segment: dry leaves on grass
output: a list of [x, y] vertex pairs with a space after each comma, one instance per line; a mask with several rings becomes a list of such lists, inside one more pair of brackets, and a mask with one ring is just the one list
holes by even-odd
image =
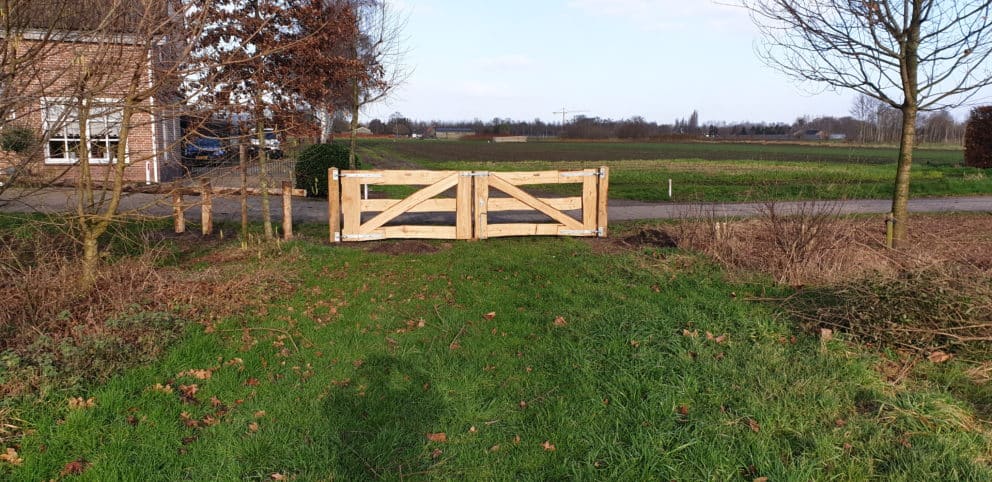
[[209, 380], [212, 376], [212, 370], [206, 369], [192, 369], [181, 372], [176, 375], [176, 378], [191, 377], [200, 380]]
[[489, 321], [494, 319], [496, 316], [496, 312], [490, 312], [483, 315], [482, 316], [485, 320]]
[[70, 409], [83, 409], [90, 408], [94, 407], [96, 403], [94, 398], [83, 399], [82, 397], [73, 397], [68, 400], [68, 405]]
[[65, 465], [60, 473], [61, 476], [78, 475], [82, 474], [91, 464], [84, 459], [79, 457], [79, 459], [69, 462]]
[[427, 440], [434, 442], [443, 443], [447, 442], [447, 435], [443, 431], [439, 433], [427, 433]]
[[557, 450], [556, 449], [556, 445], [552, 444], [548, 439], [541, 444], [541, 446], [545, 451], [549, 451], [549, 452]]
[[557, 316], [554, 320], [553, 322], [554, 326], [559, 327], [563, 327], [567, 325], [567, 322], [564, 317], [561, 316]]
[[23, 462], [23, 458], [19, 457], [18, 452], [13, 448], [6, 448], [5, 453], [0, 453], [0, 461], [8, 463], [15, 466], [21, 465]]

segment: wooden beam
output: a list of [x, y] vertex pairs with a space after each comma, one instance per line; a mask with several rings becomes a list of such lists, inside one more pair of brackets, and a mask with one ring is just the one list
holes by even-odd
[[290, 240], [293, 238], [292, 191], [292, 184], [288, 181], [282, 181], [282, 189], [283, 213], [282, 220], [283, 236], [284, 240]]
[[458, 176], [458, 172], [454, 172], [436, 183], [428, 186], [420, 190], [384, 211], [377, 215], [369, 221], [361, 226], [360, 233], [369, 233], [381, 227], [388, 222], [407, 211], [409, 209], [453, 187], [457, 184]]
[[481, 173], [474, 173], [474, 203], [473, 209], [475, 214], [474, 217], [474, 239], [488, 239], [488, 215], [489, 193], [489, 174]]
[[456, 239], [472, 239], [473, 235], [472, 229], [473, 187], [473, 178], [470, 172], [463, 172], [459, 174], [456, 196]]
[[582, 212], [582, 223], [585, 230], [593, 230], [597, 229], [596, 221], [597, 223], [598, 205], [597, 201], [598, 185], [598, 170], [592, 169], [583, 171], [591, 175], [587, 177], [583, 177]]
[[600, 231], [599, 237], [607, 237], [608, 231], [608, 203], [609, 181], [609, 168], [604, 166], [599, 169], [601, 173], [598, 184], [598, 193], [597, 226]]
[[361, 211], [360, 207], [361, 195], [361, 184], [360, 179], [352, 178], [341, 178], [341, 202], [343, 214], [342, 219], [342, 238], [346, 235], [358, 235], [361, 231]]
[[341, 224], [341, 192], [340, 180], [338, 180], [338, 170], [335, 168], [330, 168], [328, 172], [328, 202], [329, 224], [329, 241], [332, 243], [340, 242]]
[[582, 224], [575, 219], [555, 209], [547, 204], [506, 181], [500, 178], [498, 173], [491, 173], [489, 181], [491, 186], [521, 201], [532, 208], [547, 215], [570, 229], [579, 230], [583, 229]]
[[177, 190], [173, 192], [173, 206], [174, 228], [174, 232], [178, 234], [184, 233], [186, 228], [185, 223], [183, 204], [183, 196], [182, 192]]
[[[533, 209], [521, 201], [511, 197], [505, 198], [500, 198], [490, 197], [488, 207], [489, 212], [502, 211], [531, 211]], [[555, 209], [562, 211], [583, 209], [583, 197], [567, 197], [563, 198], [537, 198]]]
[[212, 218], [212, 191], [210, 181], [206, 179], [200, 181], [202, 186], [201, 215], [202, 235], [207, 236], [212, 234], [213, 227]]
[[[405, 212], [412, 213], [435, 212], [456, 212], [456, 199], [446, 198], [434, 198], [426, 200], [420, 204], [409, 209]], [[402, 201], [402, 199], [366, 199], [361, 201], [361, 210], [364, 212], [382, 212], [387, 210]]]

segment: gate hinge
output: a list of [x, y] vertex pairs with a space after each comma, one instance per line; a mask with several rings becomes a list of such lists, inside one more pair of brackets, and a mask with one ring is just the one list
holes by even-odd
[[560, 177], [566, 178], [577, 177], [589, 177], [598, 176], [598, 172], [586, 172], [565, 172], [560, 174]]
[[336, 171], [332, 171], [332, 180], [337, 181], [340, 179], [340, 175], [339, 171], [335, 170]]
[[600, 178], [605, 178], [607, 174], [607, 170], [602, 168], [601, 168], [597, 170], [597, 176]]
[[339, 232], [335, 232], [334, 235], [334, 242], [337, 243], [341, 242], [341, 233]]

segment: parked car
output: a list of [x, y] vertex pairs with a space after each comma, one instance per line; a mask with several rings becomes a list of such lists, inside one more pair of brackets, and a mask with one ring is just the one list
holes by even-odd
[[188, 166], [216, 165], [222, 163], [229, 158], [228, 151], [220, 139], [205, 137], [196, 137], [186, 143], [183, 149], [183, 162]]
[[[275, 132], [266, 128], [264, 148], [270, 158], [277, 159], [281, 158], [283, 154], [281, 147], [281, 142]], [[250, 140], [251, 148], [251, 154], [256, 156], [259, 144], [259, 140], [256, 136], [252, 136]]]

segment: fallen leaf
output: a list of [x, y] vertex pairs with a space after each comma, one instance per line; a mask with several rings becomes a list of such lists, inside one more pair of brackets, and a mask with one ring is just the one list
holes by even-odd
[[683, 336], [691, 338], [694, 338], [698, 337], [698, 330], [689, 331], [688, 329], [683, 329]]
[[255, 422], [252, 422], [248, 424], [248, 428], [249, 432], [254, 433], [258, 432], [260, 428], [259, 424]]
[[274, 473], [270, 475], [270, 479], [279, 481], [288, 480], [288, 478], [286, 475], [279, 473]]
[[187, 412], [182, 412], [180, 415], [180, 419], [183, 421], [185, 426], [189, 428], [197, 428], [200, 426], [200, 422], [194, 418]]
[[215, 408], [219, 407], [224, 404], [223, 403], [220, 399], [215, 396], [211, 396], [210, 401], [211, 405]]
[[471, 426], [469, 430], [469, 433], [477, 433], [478, 430], [477, 429], [475, 426]]
[[488, 452], [492, 453], [496, 452], [500, 450], [500, 446], [501, 445], [497, 444], [492, 446], [488, 449]]
[[249, 378], [249, 379], [245, 381], [245, 385], [248, 386], [258, 386], [260, 381], [256, 378]]
[[821, 328], [820, 331], [820, 340], [825, 343], [831, 341], [833, 338], [833, 329]]
[[203, 419], [202, 421], [204, 425], [209, 426], [214, 426], [219, 424], [221, 420], [210, 415], [206, 415]]
[[91, 408], [95, 406], [95, 399], [93, 398], [84, 399], [81, 397], [73, 397], [68, 400], [68, 405], [70, 409], [82, 409]]
[[69, 462], [65, 465], [60, 473], [61, 476], [75, 475], [79, 475], [83, 473], [89, 465], [89, 464], [85, 459], [81, 458], [74, 461]]
[[555, 445], [550, 443], [550, 441], [546, 440], [541, 445], [542, 448], [546, 451], [553, 451], [557, 450]]
[[943, 363], [951, 359], [954, 356], [941, 351], [934, 351], [928, 356], [928, 360], [935, 364]]
[[640, 342], [637, 340], [631, 340], [630, 343], [631, 346], [635, 348], [639, 347], [640, 346]]
[[685, 405], [681, 405], [677, 408], [677, 412], [681, 415], [684, 416], [688, 416], [689, 412], [689, 408]]
[[461, 345], [457, 342], [452, 342], [449, 346], [449, 350], [456, 350], [460, 349]]
[[843, 427], [847, 425], [847, 422], [844, 420], [840, 418], [839, 418], [834, 421], [836, 427]]
[[727, 336], [728, 335], [724, 334], [714, 338], [714, 341], [718, 344], [722, 344], [726, 342]]
[[434, 449], [431, 453], [431, 458], [435, 460], [440, 457], [443, 453], [442, 449], [437, 448], [439, 449]]
[[518, 406], [522, 409], [526, 409], [528, 405], [526, 401], [522, 400], [518, 403]]
[[760, 432], [761, 428], [757, 421], [753, 420], [755, 419], [748, 418], [747, 421], [749, 427], [752, 431], [756, 433]]
[[427, 433], [427, 439], [433, 442], [443, 443], [447, 442], [447, 437], [445, 432], [441, 432], [439, 433]]
[[259, 419], [257, 418], [262, 418], [266, 416], [266, 411], [262, 410], [260, 410], [253, 413], [254, 417], [254, 418]]
[[17, 451], [13, 448], [6, 448], [5, 453], [0, 453], [0, 461], [3, 461], [15, 466], [21, 465], [23, 463], [23, 459], [19, 456]]
[[561, 316], [557, 316], [554, 320], [553, 322], [554, 326], [559, 327], [563, 327], [567, 325], [567, 321]]
[[208, 370], [200, 369], [192, 369], [181, 372], [176, 375], [176, 378], [180, 378], [187, 377], [195, 378], [199, 380], [205, 380], [210, 379], [212, 375], [212, 371]]
[[481, 316], [486, 320], [493, 320], [496, 316], [496, 312], [490, 312], [483, 315]]
[[164, 385], [160, 383], [156, 383], [154, 386], [150, 387], [150, 390], [162, 393], [170, 394], [173, 393], [173, 389], [171, 385]]
[[521, 438], [518, 434], [514, 436], [513, 443], [518, 446], [521, 441]]
[[768, 482], [769, 478], [767, 477], [760, 477], [753, 479], [753, 482]]

